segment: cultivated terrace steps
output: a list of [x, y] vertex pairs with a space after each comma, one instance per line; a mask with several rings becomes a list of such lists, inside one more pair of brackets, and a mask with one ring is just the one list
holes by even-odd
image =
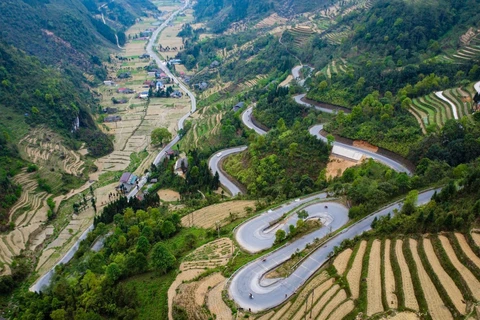
[[480, 234], [443, 233], [441, 234], [399, 238], [362, 240], [351, 249], [347, 249], [334, 258], [329, 264], [315, 275], [290, 299], [277, 309], [258, 316], [256, 319], [345, 319], [355, 319], [357, 315], [363, 314], [363, 318], [370, 317], [380, 318], [394, 314], [402, 315], [407, 312], [414, 316], [425, 315], [432, 319], [462, 319], [476, 310], [476, 306], [480, 300]]

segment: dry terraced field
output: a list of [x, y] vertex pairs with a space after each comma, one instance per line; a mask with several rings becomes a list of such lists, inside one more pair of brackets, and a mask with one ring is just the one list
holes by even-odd
[[362, 241], [356, 245], [354, 249], [347, 249], [337, 255], [327, 266], [334, 265], [334, 271], [321, 271], [315, 275], [284, 304], [256, 317], [260, 320], [273, 319], [342, 319], [346, 317], [353, 320], [360, 312], [365, 316], [386, 319], [419, 319], [421, 314], [427, 314], [433, 319], [461, 319], [471, 312], [475, 313], [480, 287], [478, 277], [480, 273], [480, 258], [477, 254], [480, 250], [472, 237], [457, 233], [453, 234], [429, 235], [416, 238], [390, 239], [378, 239], [370, 242]]

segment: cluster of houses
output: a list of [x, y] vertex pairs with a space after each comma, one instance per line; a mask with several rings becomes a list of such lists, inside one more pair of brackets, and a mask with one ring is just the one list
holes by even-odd
[[139, 178], [135, 175], [129, 172], [124, 172], [126, 173], [123, 173], [119, 181], [119, 185], [115, 188], [118, 190], [123, 193], [127, 193], [131, 191], [134, 188], [139, 188], [138, 184], [139, 180]]

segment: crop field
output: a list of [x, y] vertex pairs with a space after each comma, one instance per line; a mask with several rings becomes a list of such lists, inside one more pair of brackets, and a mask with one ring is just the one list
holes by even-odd
[[463, 63], [476, 59], [480, 58], [480, 33], [474, 33], [474, 35], [464, 42], [462, 46], [457, 50], [453, 52], [447, 53], [440, 57], [446, 60], [448, 60], [452, 62]]
[[293, 36], [294, 40], [293, 42], [295, 46], [300, 48], [307, 43], [307, 42], [315, 33], [311, 27], [307, 26], [298, 26], [287, 30]]
[[[426, 128], [430, 125], [435, 125], [442, 127], [447, 120], [455, 118], [451, 105], [437, 96], [435, 92], [428, 95], [413, 99], [409, 110], [414, 116], [424, 132], [426, 132]], [[472, 94], [471, 89], [453, 88], [443, 91], [443, 96], [455, 105], [459, 119], [460, 118], [471, 115]]]
[[207, 315], [205, 308], [212, 314], [217, 315], [217, 319], [231, 319], [231, 311], [222, 299], [222, 292], [226, 279], [218, 272], [212, 274], [202, 278], [195, 280], [201, 273], [208, 269], [226, 265], [231, 258], [235, 248], [232, 241], [228, 238], [220, 238], [204, 245], [198, 248], [184, 259], [180, 266], [180, 272], [168, 291], [169, 319], [173, 319], [172, 308], [173, 304], [180, 306], [185, 309], [190, 318], [194, 318], [203, 319]]
[[323, 73], [327, 78], [331, 78], [333, 74], [342, 74], [346, 72], [353, 67], [344, 59], [340, 59], [338, 60], [332, 60], [328, 65], [318, 72], [316, 73]]
[[352, 249], [347, 249], [336, 256], [327, 266], [328, 273], [322, 270], [315, 275], [285, 304], [272, 311], [260, 315], [255, 319], [342, 319], [346, 317], [352, 319], [360, 313], [369, 317], [387, 319], [419, 319], [418, 314], [427, 314], [433, 319], [462, 319], [471, 313], [475, 314], [480, 292], [480, 249], [474, 240], [477, 234], [466, 235], [458, 233], [445, 233], [438, 235], [426, 235], [415, 238], [391, 239], [378, 239], [371, 241], [361, 241]]
[[249, 207], [255, 210], [255, 201], [245, 200], [234, 200], [212, 205], [195, 211], [187, 215], [182, 218], [182, 225], [188, 227], [194, 226], [208, 229], [209, 228], [214, 228], [217, 222], [221, 225], [229, 224], [230, 219], [244, 217], [247, 213], [247, 208]]
[[219, 135], [221, 124], [221, 120], [225, 111], [218, 111], [215, 106], [210, 106], [199, 110], [198, 114], [192, 121], [192, 127], [186, 134], [179, 143], [180, 149], [186, 151], [195, 149], [201, 147], [201, 146], [205, 147], [205, 140], [209, 140], [214, 137]]

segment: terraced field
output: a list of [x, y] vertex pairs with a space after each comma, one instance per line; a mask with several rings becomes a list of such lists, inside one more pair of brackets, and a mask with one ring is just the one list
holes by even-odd
[[221, 126], [221, 119], [225, 112], [223, 111], [218, 111], [215, 106], [210, 106], [204, 108], [199, 112], [197, 117], [193, 119], [193, 124], [191, 128], [183, 138], [180, 143], [181, 149], [186, 151], [195, 149], [206, 143], [201, 144], [200, 141], [201, 138], [203, 142], [210, 137], [218, 134]]
[[336, 44], [340, 44], [350, 36], [351, 31], [347, 29], [344, 29], [344, 30], [326, 33], [323, 37], [325, 40], [331, 44], [335, 45]]
[[480, 249], [474, 239], [478, 234], [467, 235], [455, 233], [436, 235], [425, 235], [418, 238], [390, 239], [379, 239], [371, 241], [360, 241], [353, 249], [348, 249], [338, 254], [329, 265], [329, 272], [321, 271], [290, 299], [276, 309], [259, 316], [255, 319], [334, 319], [353, 318], [361, 312], [367, 317], [383, 318], [393, 310], [408, 311], [397, 313], [398, 319], [415, 319], [413, 312], [427, 314], [433, 319], [460, 319], [471, 313], [475, 314], [475, 306], [480, 300]]
[[469, 39], [457, 50], [453, 53], [446, 54], [440, 57], [445, 60], [452, 62], [463, 63], [467, 62], [471, 60], [476, 60], [480, 59], [480, 33], [475, 33], [475, 35]]
[[62, 143], [62, 139], [58, 137], [55, 133], [43, 128], [37, 128], [20, 140], [19, 145], [22, 156], [31, 162], [44, 167], [59, 169], [69, 174], [80, 176], [83, 170], [84, 163], [79, 153], [65, 147]]
[[[442, 100], [438, 93], [432, 93], [426, 96], [413, 99], [409, 111], [417, 120], [423, 131], [426, 132], [426, 128], [431, 125], [443, 126], [447, 120], [455, 118], [455, 113], [460, 118], [471, 115], [472, 89], [468, 88], [451, 88], [441, 92], [444, 98], [448, 100], [449, 102]], [[455, 109], [448, 103], [451, 102], [455, 107]]]
[[303, 47], [306, 43], [314, 34], [315, 33], [311, 27], [307, 26], [298, 26], [290, 29], [287, 31], [293, 36], [294, 40], [294, 46], [298, 47], [299, 48]]
[[348, 71], [351, 67], [346, 60], [341, 58], [341, 59], [337, 60], [333, 60], [325, 67], [316, 74], [323, 73], [326, 77], [331, 78], [333, 74], [342, 74]]
[[47, 219], [47, 207], [46, 200], [49, 195], [45, 192], [39, 192], [36, 190], [38, 186], [34, 173], [27, 173], [25, 171], [15, 176], [14, 181], [18, 184], [22, 185], [22, 194], [20, 198], [10, 210], [9, 222], [14, 223], [16, 227], [13, 231], [1, 236], [0, 241], [0, 262], [5, 264], [3, 273], [7, 274], [11, 271], [8, 266], [12, 261], [13, 257], [20, 254], [22, 250], [28, 249], [29, 247], [39, 245], [34, 241], [30, 244], [32, 234], [36, 233]]

